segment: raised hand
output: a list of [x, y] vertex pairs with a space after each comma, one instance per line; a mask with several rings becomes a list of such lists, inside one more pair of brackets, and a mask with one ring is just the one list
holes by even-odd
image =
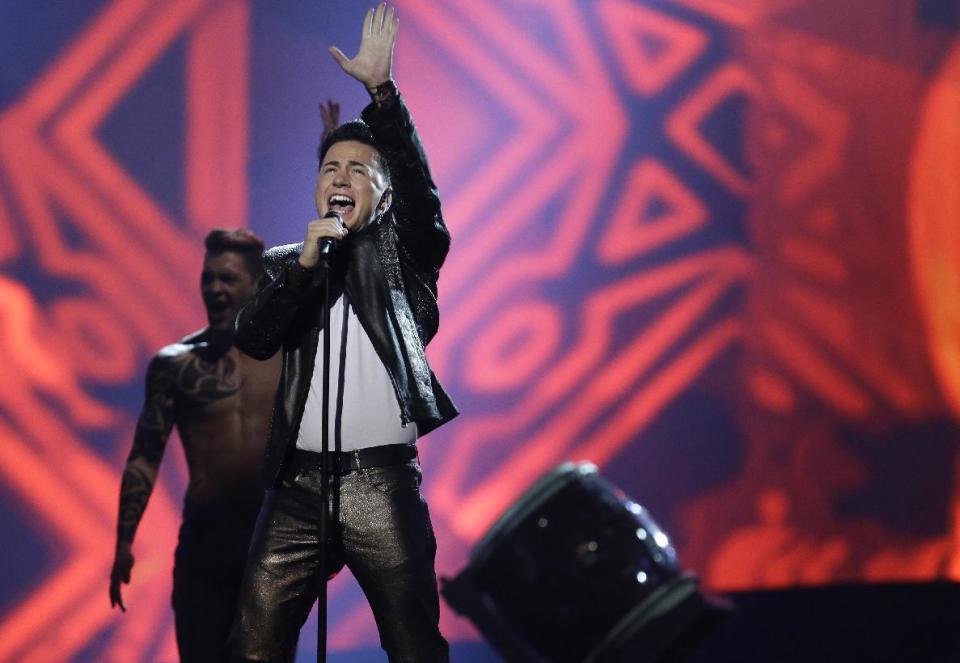
[[321, 140], [324, 139], [339, 126], [340, 104], [332, 100], [328, 100], [325, 104], [321, 103], [319, 107], [320, 114], [323, 126], [323, 130]]
[[338, 47], [331, 46], [329, 50], [338, 63], [345, 72], [365, 85], [368, 89], [372, 89], [392, 79], [392, 58], [397, 35], [399, 21], [392, 6], [388, 8], [385, 2], [381, 2], [375, 9], [368, 10], [364, 21], [360, 47], [356, 56], [350, 60]]

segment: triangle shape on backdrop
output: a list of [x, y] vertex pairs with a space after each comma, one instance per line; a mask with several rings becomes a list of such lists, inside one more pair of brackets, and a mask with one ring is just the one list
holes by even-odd
[[646, 96], [656, 94], [688, 67], [704, 50], [708, 42], [708, 37], [704, 32], [685, 22], [624, 0], [603, 0], [598, 6], [600, 16], [611, 38], [622, 74], [635, 91]]
[[640, 161], [632, 169], [621, 200], [606, 231], [601, 238], [597, 250], [598, 258], [605, 264], [617, 264], [627, 261], [697, 229], [705, 223], [707, 214], [705, 205], [664, 166], [656, 159], [648, 158]]

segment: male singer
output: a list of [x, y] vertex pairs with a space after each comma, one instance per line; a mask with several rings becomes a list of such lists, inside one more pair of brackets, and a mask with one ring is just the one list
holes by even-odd
[[253, 539], [230, 649], [238, 661], [276, 661], [291, 650], [324, 578], [318, 574], [322, 417], [321, 302], [325, 270], [319, 266], [321, 242], [335, 242], [330, 269], [329, 439], [332, 451], [327, 469], [332, 492], [326, 573], [348, 566], [369, 600], [389, 661], [436, 663], [448, 660], [448, 645], [438, 629], [439, 604], [434, 565], [436, 545], [427, 506], [419, 488], [421, 477], [415, 441], [458, 413], [426, 362], [424, 347], [438, 330], [436, 281], [449, 247], [449, 236], [419, 138], [392, 78], [392, 55], [399, 25], [393, 10], [383, 3], [366, 14], [359, 53], [351, 60], [336, 48], [329, 49], [344, 71], [366, 87], [372, 99], [359, 120], [342, 125], [321, 143], [315, 200], [320, 219], [308, 224], [303, 243], [272, 248], [264, 255], [268, 280], [237, 319], [237, 344], [251, 356], [265, 358], [282, 349], [283, 368], [264, 468], [270, 485]]

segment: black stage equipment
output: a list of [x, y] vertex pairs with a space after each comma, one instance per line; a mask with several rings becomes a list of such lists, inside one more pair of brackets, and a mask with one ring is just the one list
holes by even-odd
[[452, 579], [443, 578], [441, 592], [450, 606], [468, 618], [507, 661], [527, 663], [648, 663], [683, 660], [729, 609], [727, 602], [703, 594], [694, 575], [682, 571], [669, 539], [645, 509], [598, 475], [595, 464], [567, 462], [540, 479], [503, 515], [473, 549], [467, 567]]

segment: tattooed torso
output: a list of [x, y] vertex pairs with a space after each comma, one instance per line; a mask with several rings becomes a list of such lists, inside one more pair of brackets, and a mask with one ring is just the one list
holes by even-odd
[[134, 443], [123, 478], [119, 536], [130, 540], [142, 513], [156, 477], [156, 470], [172, 428], [176, 425], [190, 472], [186, 499], [202, 503], [237, 501], [255, 501], [259, 499], [259, 477], [280, 369], [280, 355], [263, 362], [254, 360], [231, 347], [221, 350], [214, 349], [203, 332], [163, 349], [152, 360], [147, 372], [145, 401], [138, 422]]
[[192, 351], [185, 351], [171, 360], [171, 368], [175, 375], [174, 381], [177, 397], [183, 407], [201, 407], [234, 397], [243, 385], [242, 378], [238, 370], [237, 354], [236, 350], [231, 350], [216, 360], [207, 359]]

